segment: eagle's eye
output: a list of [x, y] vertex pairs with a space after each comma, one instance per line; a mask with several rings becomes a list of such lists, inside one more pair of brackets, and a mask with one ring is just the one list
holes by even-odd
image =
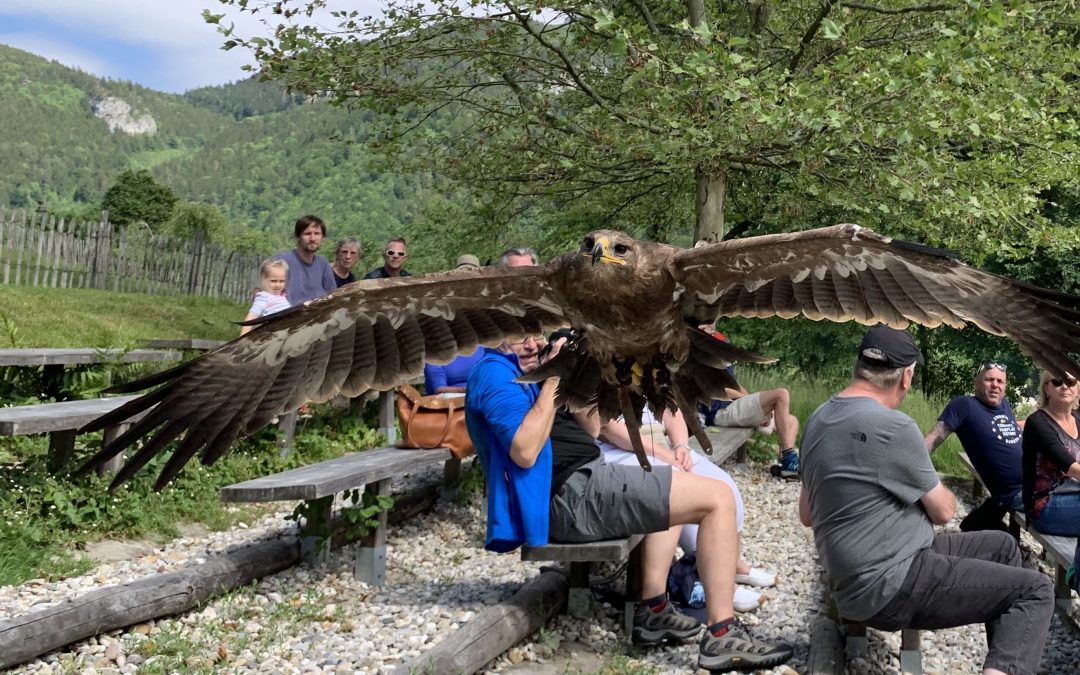
[[623, 244], [615, 244], [613, 249], [616, 254], [620, 256], [625, 255], [629, 251], [629, 247]]
[[595, 243], [592, 237], [585, 237], [582, 243], [582, 247], [581, 247], [583, 251], [592, 251], [595, 245]]

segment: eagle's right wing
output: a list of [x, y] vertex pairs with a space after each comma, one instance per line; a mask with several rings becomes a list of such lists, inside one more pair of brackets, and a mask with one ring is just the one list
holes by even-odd
[[1017, 282], [966, 265], [947, 252], [892, 239], [856, 225], [839, 225], [801, 232], [730, 240], [678, 252], [672, 264], [672, 273], [685, 290], [681, 300], [687, 317], [709, 320], [719, 316], [767, 317], [778, 316], [789, 318], [801, 314], [813, 320], [854, 321], [865, 324], [883, 323], [902, 329], [912, 322], [931, 327], [943, 324], [960, 328], [971, 322], [989, 333], [1011, 337], [1035, 363], [1059, 376], [1080, 374], [1080, 366], [1069, 354], [1080, 352], [1080, 297]]

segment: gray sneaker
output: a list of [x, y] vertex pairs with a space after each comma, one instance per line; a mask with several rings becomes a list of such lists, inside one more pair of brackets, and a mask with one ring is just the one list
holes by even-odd
[[703, 626], [699, 621], [678, 611], [673, 603], [668, 601], [660, 611], [652, 611], [645, 603], [640, 602], [635, 606], [634, 620], [632, 632], [632, 640], [635, 644], [650, 645], [657, 645], [667, 641], [676, 640], [680, 641], [692, 639], [698, 635]]
[[769, 644], [755, 637], [748, 627], [737, 620], [729, 626], [727, 633], [718, 638], [707, 630], [699, 648], [699, 667], [714, 672], [723, 672], [735, 670], [747, 672], [775, 667], [788, 661], [792, 655], [792, 649], [787, 646]]

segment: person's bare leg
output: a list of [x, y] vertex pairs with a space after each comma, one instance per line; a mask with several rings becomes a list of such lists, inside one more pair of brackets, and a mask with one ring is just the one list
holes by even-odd
[[642, 542], [642, 575], [641, 600], [652, 598], [666, 593], [667, 587], [667, 577], [681, 530], [681, 525], [675, 525], [665, 531], [652, 533], [645, 536]]
[[699, 524], [697, 543], [697, 567], [708, 601], [708, 624], [711, 625], [734, 616], [733, 602], [738, 551], [738, 535], [735, 522], [735, 501], [730, 488], [723, 482], [684, 472], [673, 472], [670, 499], [670, 521], [672, 525], [690, 523]]
[[798, 431], [798, 420], [790, 412], [790, 395], [787, 389], [780, 388], [760, 392], [760, 405], [765, 413], [772, 413], [776, 424], [777, 436], [779, 448], [778, 455], [785, 450], [794, 446]]

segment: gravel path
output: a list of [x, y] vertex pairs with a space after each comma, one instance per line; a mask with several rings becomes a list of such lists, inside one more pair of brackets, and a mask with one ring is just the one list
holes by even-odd
[[[516, 555], [497, 555], [482, 551], [482, 519], [477, 505], [446, 504], [390, 531], [386, 586], [377, 589], [352, 579], [354, 549], [348, 547], [332, 554], [329, 564], [322, 568], [296, 567], [213, 601], [200, 610], [87, 640], [13, 669], [14, 673], [127, 673], [226, 672], [235, 673], [376, 672], [410, 658], [446, 638], [478, 612], [509, 597], [527, 580], [540, 573], [539, 563], [522, 563]], [[808, 627], [823, 603], [810, 532], [798, 524], [796, 514], [798, 484], [775, 481], [761, 465], [733, 471], [747, 501], [748, 518], [743, 540], [743, 557], [780, 574], [780, 586], [767, 590], [768, 602], [756, 612], [743, 617], [765, 637], [791, 642], [797, 650], [789, 668], [801, 671], [808, 651]], [[559, 617], [536, 635], [506, 652], [487, 667], [493, 672], [575, 672], [578, 663], [590, 671], [686, 673], [696, 670], [697, 644], [647, 651], [626, 648], [618, 635], [617, 611], [612, 610], [590, 621]], [[0, 619], [18, 615], [105, 584], [121, 583], [205, 560], [206, 556], [265, 537], [293, 536], [283, 517], [292, 510], [290, 505], [251, 523], [201, 537], [181, 538], [129, 561], [99, 566], [87, 575], [58, 582], [31, 581], [18, 587], [0, 587]], [[924, 669], [929, 673], [978, 673], [986, 646], [982, 626], [923, 633]], [[1080, 673], [1080, 641], [1076, 630], [1055, 617], [1045, 656], [1046, 673]], [[899, 634], [870, 633], [869, 655], [850, 664], [850, 673], [898, 673]], [[576, 660], [570, 651], [596, 652], [590, 659]], [[771, 672], [791, 674], [787, 667]]]

